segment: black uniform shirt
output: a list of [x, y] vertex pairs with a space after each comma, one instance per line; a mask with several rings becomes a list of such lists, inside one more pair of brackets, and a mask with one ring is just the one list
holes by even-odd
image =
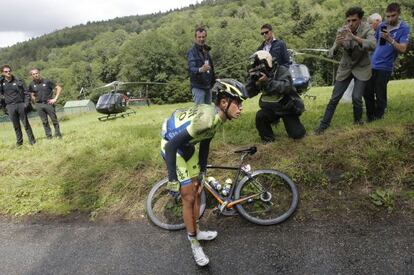
[[47, 103], [47, 101], [53, 98], [53, 91], [56, 85], [52, 82], [50, 80], [44, 79], [39, 80], [41, 81], [32, 81], [29, 86], [29, 92], [35, 94], [36, 102], [37, 103]]
[[13, 76], [9, 83], [6, 79], [3, 79], [2, 84], [2, 93], [4, 93], [5, 101], [6, 105], [9, 104], [24, 103], [25, 101], [25, 91], [26, 89], [23, 81]]

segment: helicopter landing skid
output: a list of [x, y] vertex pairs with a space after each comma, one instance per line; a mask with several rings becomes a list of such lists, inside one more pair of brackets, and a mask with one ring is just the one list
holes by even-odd
[[316, 96], [314, 95], [310, 95], [306, 93], [302, 95], [304, 96], [302, 97], [304, 97], [314, 100], [316, 99]]
[[120, 117], [124, 118], [132, 114], [136, 114], [137, 113], [133, 110], [130, 110], [130, 111], [122, 113], [113, 114], [109, 114], [105, 116], [99, 117], [98, 118], [99, 121], [105, 121], [115, 119]]

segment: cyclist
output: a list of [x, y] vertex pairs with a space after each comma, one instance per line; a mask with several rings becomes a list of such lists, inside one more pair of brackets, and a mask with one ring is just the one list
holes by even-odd
[[[166, 187], [175, 195], [181, 194], [183, 209], [183, 217], [195, 261], [200, 266], [204, 266], [209, 263], [209, 259], [205, 254], [199, 242], [201, 240], [211, 240], [215, 239], [217, 235], [217, 231], [200, 231], [199, 227], [197, 223], [200, 204], [200, 196], [202, 188], [202, 183], [206, 169], [210, 143], [216, 132], [219, 126], [228, 120], [238, 118], [242, 109], [242, 103], [247, 97], [247, 92], [243, 84], [233, 79], [217, 80], [212, 89], [212, 93], [215, 98], [215, 104], [208, 105], [204, 104], [196, 105], [189, 108], [176, 110], [164, 123], [162, 129], [161, 152], [167, 164], [169, 182]], [[196, 143], [200, 143], [197, 156], [195, 146]]]

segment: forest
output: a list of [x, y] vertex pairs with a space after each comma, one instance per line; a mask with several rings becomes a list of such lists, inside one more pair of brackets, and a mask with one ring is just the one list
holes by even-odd
[[[365, 19], [372, 13], [377, 12], [383, 15], [389, 1], [381, 0], [269, 0], [205, 0], [185, 8], [161, 13], [139, 16], [131, 16], [98, 22], [92, 22], [56, 31], [0, 50], [0, 64], [11, 64], [15, 75], [25, 80], [28, 85], [29, 79], [28, 71], [34, 67], [39, 68], [44, 76], [57, 82], [64, 86], [59, 104], [78, 98], [82, 87], [89, 91], [89, 97], [96, 101], [102, 91], [94, 88], [116, 80], [125, 81], [154, 81], [168, 83], [161, 88], [157, 86], [150, 89], [151, 102], [158, 104], [183, 102], [191, 100], [188, 76], [186, 54], [193, 42], [195, 26], [206, 26], [208, 31], [207, 44], [212, 47], [211, 52], [218, 77], [229, 77], [244, 81], [249, 57], [261, 43], [260, 28], [264, 23], [272, 23], [275, 36], [284, 40], [289, 48], [299, 52], [308, 48], [318, 48], [327, 49], [332, 46], [337, 29], [345, 23], [345, 12], [350, 6], [360, 5], [365, 11]], [[414, 45], [413, 41], [414, 7], [412, 0], [401, 0], [402, 11], [401, 18], [411, 27], [410, 52], [398, 57], [393, 79], [414, 78]], [[306, 64], [311, 71], [313, 86], [324, 86], [332, 84], [336, 65], [312, 56], [317, 55], [324, 56], [320, 52], [309, 55], [296, 55], [296, 61]], [[137, 95], [143, 86], [130, 87], [128, 91], [133, 95]]]

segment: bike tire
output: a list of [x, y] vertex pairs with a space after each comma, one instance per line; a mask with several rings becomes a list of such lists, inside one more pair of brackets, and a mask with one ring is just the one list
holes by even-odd
[[[150, 191], [146, 201], [146, 212], [151, 222], [160, 227], [167, 230], [180, 230], [186, 228], [182, 217], [182, 207], [181, 198], [176, 199], [171, 196], [166, 188], [166, 185], [169, 179], [165, 178], [164, 179], [156, 183]], [[201, 193], [200, 204], [200, 212], [199, 217], [201, 217], [205, 210], [206, 206], [206, 195], [203, 189]]]
[[275, 170], [257, 170], [242, 179], [236, 188], [235, 193], [235, 200], [254, 194], [257, 194], [259, 189], [268, 191], [262, 195], [264, 196], [258, 196], [239, 204], [235, 205], [236, 208], [240, 214], [250, 222], [261, 225], [273, 225], [281, 223], [290, 217], [294, 212], [298, 205], [299, 197], [296, 185], [287, 175]]

